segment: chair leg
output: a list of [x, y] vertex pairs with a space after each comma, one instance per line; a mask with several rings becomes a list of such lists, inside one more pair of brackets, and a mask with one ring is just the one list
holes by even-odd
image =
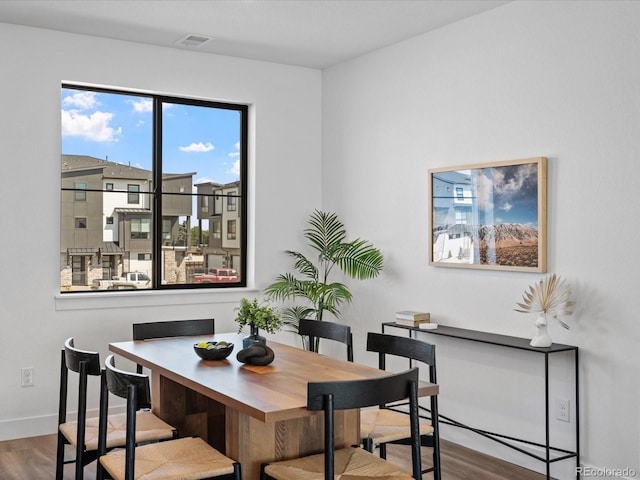
[[56, 468], [56, 480], [63, 480], [64, 456], [64, 449], [66, 441], [62, 434], [58, 429], [57, 440]]
[[362, 440], [363, 444], [363, 448], [369, 452], [369, 453], [373, 453], [374, 447], [374, 446], [373, 442], [371, 438], [367, 437]]
[[380, 458], [385, 459], [386, 459], [387, 454], [386, 449], [386, 445], [385, 443], [381, 443], [379, 446], [380, 453], [379, 454]]
[[241, 465], [240, 463], [234, 463], [233, 465], [234, 471], [233, 475], [235, 480], [242, 480]]
[[434, 480], [441, 480], [441, 472], [440, 451], [439, 432], [438, 409], [437, 399], [435, 397], [431, 397], [432, 418], [433, 434], [432, 432], [433, 450], [433, 454]]

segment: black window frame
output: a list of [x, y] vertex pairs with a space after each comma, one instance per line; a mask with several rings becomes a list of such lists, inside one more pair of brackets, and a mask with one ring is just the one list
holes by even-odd
[[[151, 99], [153, 103], [152, 178], [153, 185], [162, 186], [162, 104], [179, 104], [237, 111], [240, 115], [239, 122], [239, 139], [240, 179], [237, 197], [240, 201], [239, 216], [236, 220], [236, 240], [238, 226], [240, 230], [239, 246], [241, 263], [239, 270], [240, 276], [238, 282], [167, 284], [163, 284], [161, 280], [163, 235], [162, 208], [162, 196], [168, 194], [156, 186], [151, 192], [130, 192], [128, 185], [127, 190], [128, 196], [135, 193], [138, 197], [143, 193], [151, 196], [152, 281], [151, 291], [165, 290], [242, 288], [247, 286], [247, 261], [248, 190], [249, 180], [248, 176], [249, 108], [248, 104], [215, 101], [156, 94], [132, 90], [124, 90], [90, 86], [68, 83], [63, 83], [60, 88], [80, 91], [137, 96]], [[195, 193], [185, 193], [185, 195], [198, 195]], [[99, 291], [107, 294], [109, 290]]]

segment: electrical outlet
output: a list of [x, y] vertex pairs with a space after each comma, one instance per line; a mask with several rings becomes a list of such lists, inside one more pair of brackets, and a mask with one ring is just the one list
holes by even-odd
[[24, 387], [29, 387], [34, 385], [34, 367], [23, 367], [21, 370], [21, 386]]
[[556, 398], [556, 418], [561, 421], [570, 422], [570, 402], [568, 399], [564, 399]]

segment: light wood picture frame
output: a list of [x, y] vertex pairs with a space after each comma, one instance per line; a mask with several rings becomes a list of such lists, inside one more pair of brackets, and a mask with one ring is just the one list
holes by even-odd
[[429, 169], [430, 227], [430, 265], [441, 267], [505, 270], [528, 272], [547, 272], [547, 159], [542, 157]]

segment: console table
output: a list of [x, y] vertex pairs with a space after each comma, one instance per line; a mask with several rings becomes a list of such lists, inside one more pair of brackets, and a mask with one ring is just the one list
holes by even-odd
[[[579, 410], [579, 366], [578, 347], [574, 346], [554, 343], [549, 347], [543, 348], [529, 346], [530, 339], [527, 339], [453, 327], [439, 326], [435, 329], [423, 329], [394, 322], [383, 322], [382, 327], [382, 333], [389, 327], [407, 330], [411, 338], [418, 332], [427, 334], [445, 336], [461, 340], [477, 342], [536, 353], [544, 356], [545, 402], [545, 439], [544, 443], [535, 442], [475, 428], [461, 423], [445, 416], [439, 411], [439, 422], [448, 424], [469, 430], [529, 456], [546, 464], [546, 479], [551, 480], [550, 467], [552, 463], [573, 458], [576, 458], [576, 479], [580, 478], [579, 460], [580, 456], [580, 432], [579, 427], [580, 421]], [[574, 365], [575, 387], [575, 395], [574, 399], [575, 411], [575, 452], [551, 446], [550, 433], [549, 371], [549, 357], [553, 354], [560, 354], [564, 352], [572, 355]], [[545, 455], [541, 456], [528, 451], [512, 442], [545, 448]]]

